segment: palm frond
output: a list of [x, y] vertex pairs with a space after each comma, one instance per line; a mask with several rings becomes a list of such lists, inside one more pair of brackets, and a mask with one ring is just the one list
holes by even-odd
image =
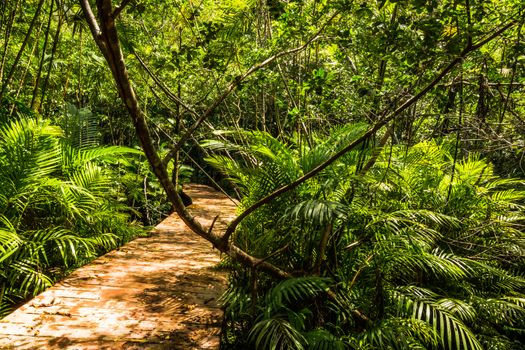
[[283, 216], [282, 220], [287, 220], [291, 219], [299, 222], [303, 222], [320, 225], [325, 225], [332, 222], [338, 218], [343, 218], [347, 215], [346, 207], [339, 203], [330, 201], [320, 200], [316, 200], [315, 199], [301, 202], [292, 208], [286, 213]]
[[373, 349], [428, 349], [435, 348], [438, 343], [438, 337], [434, 328], [425, 321], [414, 318], [392, 317], [379, 322], [358, 336], [353, 342], [356, 348], [367, 348], [368, 345]]
[[523, 321], [525, 318], [525, 298], [521, 297], [504, 297], [496, 299], [497, 298], [484, 298], [474, 297], [473, 302], [474, 306], [478, 311], [487, 321], [500, 326], [524, 326]]
[[307, 350], [344, 350], [345, 346], [344, 342], [326, 330], [324, 329], [315, 329], [304, 334], [304, 338], [305, 338], [308, 345]]
[[222, 155], [213, 155], [204, 159], [206, 162], [225, 175], [226, 175], [229, 180], [245, 189], [250, 182], [250, 171], [242, 166], [237, 162], [229, 157]]
[[439, 308], [443, 310], [456, 317], [463, 322], [467, 322], [470, 323], [474, 322], [477, 316], [475, 308], [469, 303], [463, 300], [451, 298], [444, 298], [435, 301], [435, 305]]
[[81, 149], [75, 148], [64, 142], [61, 144], [62, 154], [62, 167], [68, 172], [76, 169], [80, 169], [90, 163], [96, 160], [111, 163], [117, 162], [122, 155], [128, 155], [132, 154], [139, 155], [143, 155], [143, 151], [129, 147], [119, 146], [93, 147]]
[[[397, 301], [398, 308], [397, 309], [398, 315], [426, 322], [434, 328], [439, 338], [441, 346], [446, 349], [483, 349], [479, 341], [471, 330], [460, 320], [453, 315], [449, 310], [451, 309], [458, 313], [458, 304], [451, 308], [451, 305], [443, 302], [435, 302], [418, 299], [412, 299], [405, 295], [394, 292], [392, 295]], [[462, 315], [469, 314], [468, 308], [460, 308]], [[447, 306], [442, 309], [442, 305]]]
[[398, 277], [410, 279], [422, 271], [428, 277], [432, 276], [438, 280], [447, 281], [459, 281], [474, 275], [471, 265], [463, 259], [451, 254], [436, 250], [429, 252], [417, 249], [409, 249], [401, 250], [399, 246], [385, 248], [384, 255], [388, 257], [387, 265], [392, 272], [397, 270]]
[[275, 317], [264, 319], [255, 324], [249, 334], [249, 339], [253, 342], [255, 349], [266, 350], [301, 350], [305, 349], [306, 340], [303, 335], [284, 318]]
[[9, 259], [11, 255], [17, 252], [21, 245], [25, 242], [19, 237], [14, 228], [8, 220], [4, 217], [0, 215], [0, 224], [6, 228], [0, 228], [0, 264], [5, 260]]
[[267, 293], [267, 301], [271, 310], [278, 310], [286, 305], [291, 305], [297, 302], [312, 298], [328, 290], [329, 289], [328, 284], [331, 282], [329, 278], [311, 276], [309, 277], [301, 277], [286, 279], [275, 286]]
[[50, 287], [53, 283], [52, 279], [47, 275], [40, 271], [40, 266], [30, 259], [19, 259], [10, 264], [9, 265], [9, 273], [10, 277], [9, 280], [13, 286], [16, 284], [18, 291], [19, 289], [20, 296], [24, 297], [29, 294], [34, 296], [45, 290], [46, 288]]
[[331, 131], [327, 138], [321, 143], [317, 145], [312, 149], [307, 152], [301, 157], [299, 162], [304, 173], [308, 172], [325, 161], [331, 156], [356, 139], [364, 133], [368, 126], [366, 123], [351, 123], [338, 127]]

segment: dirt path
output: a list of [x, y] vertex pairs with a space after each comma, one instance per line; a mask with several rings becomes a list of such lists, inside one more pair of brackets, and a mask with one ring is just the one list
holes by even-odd
[[[0, 349], [218, 349], [220, 325], [222, 314], [215, 301], [225, 288], [226, 276], [214, 267], [219, 260], [219, 253], [207, 242], [189, 231], [178, 217], [173, 215], [158, 225], [150, 237], [137, 239], [77, 270], [65, 279], [33, 299], [0, 321]], [[186, 190], [193, 200], [192, 211], [204, 225], [210, 225], [216, 214], [221, 213], [215, 227], [222, 229], [225, 223], [233, 218], [235, 207], [228, 199], [206, 186], [192, 185]]]

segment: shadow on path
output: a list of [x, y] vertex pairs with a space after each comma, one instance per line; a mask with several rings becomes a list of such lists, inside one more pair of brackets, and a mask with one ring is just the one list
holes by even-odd
[[[158, 225], [149, 237], [139, 238], [75, 271], [65, 279], [25, 304], [0, 321], [0, 349], [212, 349], [218, 349], [222, 313], [216, 301], [223, 291], [226, 283], [226, 275], [214, 267], [219, 261], [218, 252], [206, 241], [189, 231], [176, 215], [171, 215]], [[222, 229], [235, 213], [235, 205], [224, 196], [206, 186], [192, 185], [184, 190], [193, 198], [192, 212], [205, 226], [210, 225], [216, 215], [220, 214], [214, 229]]]

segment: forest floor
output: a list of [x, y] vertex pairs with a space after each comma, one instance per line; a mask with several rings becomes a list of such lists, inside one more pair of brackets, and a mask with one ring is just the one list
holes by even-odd
[[[63, 280], [28, 302], [0, 321], [0, 349], [218, 349], [222, 312], [216, 301], [226, 286], [226, 272], [218, 270], [219, 252], [212, 249], [211, 244], [189, 231], [177, 215], [173, 214], [156, 227], [148, 237], [138, 238], [78, 269]], [[206, 186], [192, 185], [184, 189], [194, 201], [191, 210], [203, 225], [210, 225], [216, 215], [220, 214], [214, 229], [224, 229], [226, 223], [234, 217], [235, 206], [229, 199]]]

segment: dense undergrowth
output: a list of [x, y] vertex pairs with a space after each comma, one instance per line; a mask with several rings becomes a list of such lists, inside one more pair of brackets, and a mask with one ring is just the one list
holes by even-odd
[[[155, 225], [170, 208], [162, 186], [178, 188], [185, 179], [219, 185], [241, 200], [240, 213], [279, 187], [289, 185], [359, 137], [355, 147], [317, 175], [248, 215], [233, 232], [233, 244], [256, 259], [262, 259], [294, 278], [279, 280], [260, 270], [262, 265], [224, 261], [232, 269], [229, 289], [224, 297], [226, 316], [223, 346], [233, 349], [522, 349], [525, 335], [524, 267], [525, 89], [524, 1], [394, 0], [363, 1], [341, 0], [223, 0], [219, 1], [159, 0], [15, 0], [0, 3], [0, 317], [13, 305], [38, 292], [75, 267], [133, 237], [143, 225]], [[138, 154], [139, 138], [149, 149], [150, 161]], [[113, 34], [98, 36], [96, 27]], [[163, 186], [154, 175], [162, 174]], [[134, 92], [120, 98], [132, 86]]]
[[132, 155], [142, 153], [131, 148], [114, 146], [102, 147], [73, 147], [69, 139], [65, 138], [62, 129], [37, 116], [21, 116], [0, 124], [0, 317], [5, 315], [13, 305], [42, 291], [67, 272], [124, 243], [142, 231], [141, 226], [133, 222], [125, 198], [124, 186], [120, 180], [119, 169], [129, 163]]
[[[229, 289], [224, 297], [228, 325], [223, 341], [234, 348], [287, 349], [522, 349], [525, 324], [525, 236], [523, 232], [525, 196], [523, 180], [497, 177], [494, 173], [492, 165], [473, 153], [455, 162], [453, 141], [445, 140], [422, 142], [409, 148], [399, 145], [386, 149], [368, 171], [364, 171], [366, 148], [349, 153], [317, 177], [260, 209], [247, 218], [235, 235], [235, 241], [249, 252], [294, 273], [298, 277], [279, 282], [253, 270], [234, 264]], [[236, 156], [217, 155], [208, 160], [232, 179], [243, 194], [240, 210], [313, 168], [336, 151], [362, 129], [363, 125], [349, 125], [332, 131], [332, 136], [323, 141], [320, 136], [312, 148], [281, 142], [263, 132], [245, 132], [229, 134], [232, 142], [208, 141], [207, 146]]]

